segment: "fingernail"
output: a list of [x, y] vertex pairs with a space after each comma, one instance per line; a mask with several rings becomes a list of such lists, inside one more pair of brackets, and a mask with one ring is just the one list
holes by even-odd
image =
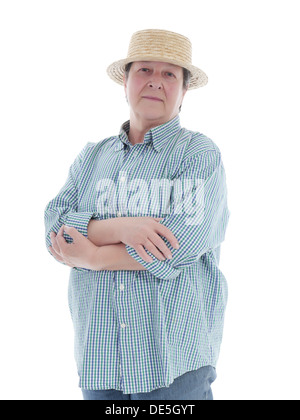
[[172, 254], [167, 254], [167, 258], [170, 259], [172, 259]]
[[177, 249], [179, 249], [179, 243], [175, 243], [175, 244], [174, 248]]

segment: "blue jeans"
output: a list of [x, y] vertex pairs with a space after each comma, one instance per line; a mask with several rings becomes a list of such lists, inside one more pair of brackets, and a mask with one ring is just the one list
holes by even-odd
[[83, 396], [84, 400], [213, 400], [213, 396], [211, 388], [211, 384], [216, 378], [216, 370], [211, 366], [206, 366], [196, 370], [188, 372], [175, 379], [173, 383], [168, 387], [159, 388], [149, 392], [143, 393], [125, 394], [121, 391], [112, 389], [106, 390], [88, 390], [82, 389]]

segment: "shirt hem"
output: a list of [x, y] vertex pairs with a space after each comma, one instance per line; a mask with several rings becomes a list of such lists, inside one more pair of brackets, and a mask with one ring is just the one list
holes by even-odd
[[175, 379], [187, 373], [207, 366], [211, 366], [216, 369], [216, 363], [210, 362], [212, 363], [204, 363], [199, 366], [191, 368], [186, 369], [176, 376], [174, 376], [173, 381], [167, 384], [166, 383], [158, 384], [141, 389], [142, 388], [137, 388], [123, 387], [119, 385], [107, 384], [100, 384], [96, 386], [85, 386], [82, 384], [83, 380], [80, 379], [79, 388], [86, 390], [96, 391], [114, 389], [114, 390], [123, 392], [125, 394], [130, 394], [147, 393], [161, 388], [168, 387], [174, 383]]

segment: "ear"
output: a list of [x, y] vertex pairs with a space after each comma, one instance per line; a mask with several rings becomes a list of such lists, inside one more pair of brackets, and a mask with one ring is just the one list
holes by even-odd
[[182, 102], [188, 90], [188, 86], [187, 88], [183, 88], [182, 97], [182, 101], [180, 102]]
[[125, 92], [125, 95], [127, 95], [127, 82], [126, 77], [124, 72], [123, 79], [123, 84]]

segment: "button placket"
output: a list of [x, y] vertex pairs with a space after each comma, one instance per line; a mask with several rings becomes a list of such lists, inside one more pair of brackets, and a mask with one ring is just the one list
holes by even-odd
[[127, 213], [127, 171], [123, 169], [119, 172], [118, 187], [118, 203], [119, 211], [117, 212], [117, 216], [121, 218], [122, 215]]
[[118, 304], [119, 320], [120, 330], [123, 331], [128, 327], [127, 311], [126, 308], [127, 307], [126, 303], [125, 286], [124, 279], [120, 277], [119, 280], [118, 287], [117, 300]]

